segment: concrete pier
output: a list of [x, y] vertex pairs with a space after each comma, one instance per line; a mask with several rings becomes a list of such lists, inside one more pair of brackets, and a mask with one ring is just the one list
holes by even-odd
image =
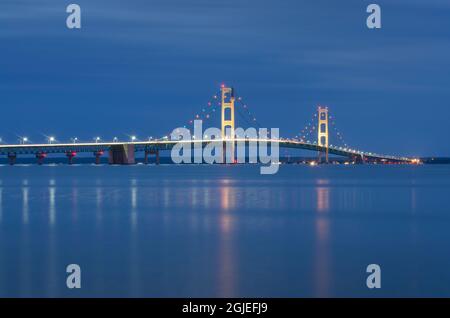
[[100, 164], [101, 160], [101, 156], [103, 156], [104, 152], [102, 151], [96, 151], [95, 153], [94, 151], [95, 160], [95, 164], [98, 165]]
[[111, 164], [130, 165], [135, 164], [135, 148], [134, 144], [121, 144], [119, 145], [113, 145], [110, 147], [108, 160], [110, 165]]
[[73, 159], [76, 155], [76, 153], [74, 151], [70, 151], [66, 153], [66, 157], [67, 155], [69, 165], [72, 165], [73, 163]]
[[36, 154], [36, 158], [37, 158], [38, 165], [42, 165], [44, 161], [45, 157], [46, 159], [47, 154], [42, 152], [40, 152]]
[[17, 154], [15, 153], [8, 153], [8, 157], [9, 163], [10, 165], [14, 165], [16, 161], [17, 157]]

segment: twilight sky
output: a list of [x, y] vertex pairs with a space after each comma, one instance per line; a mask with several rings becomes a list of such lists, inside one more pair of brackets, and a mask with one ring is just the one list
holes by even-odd
[[[303, 1], [297, 0], [70, 0], [0, 0], [0, 100], [1, 114], [0, 137], [9, 142], [16, 142], [18, 135], [26, 135], [36, 142], [44, 140], [44, 135], [56, 135], [58, 140], [65, 141], [73, 136], [88, 140], [98, 134], [105, 139], [134, 133], [140, 137], [161, 135], [183, 124], [200, 111], [222, 82], [232, 85], [246, 101], [260, 123], [266, 127], [279, 127], [282, 136], [291, 137], [297, 134], [310, 119], [318, 104], [329, 106], [347, 143], [362, 150], [405, 155], [435, 155], [450, 156], [450, 143], [445, 140], [450, 134], [450, 2], [446, 0], [348, 0], [344, 1], [326, 0]], [[78, 3], [82, 9], [82, 30], [67, 30], [65, 7], [71, 3]], [[377, 2], [382, 8], [382, 30], [369, 30], [366, 26], [366, 6]]]

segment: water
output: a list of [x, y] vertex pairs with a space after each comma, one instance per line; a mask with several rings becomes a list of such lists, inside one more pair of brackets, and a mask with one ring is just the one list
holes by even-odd
[[[261, 176], [257, 166], [90, 166], [30, 166], [0, 166], [0, 296], [43, 297], [66, 296], [219, 297], [413, 296], [450, 296], [450, 166], [326, 166], [316, 167], [284, 165], [275, 176]], [[82, 289], [67, 290], [65, 266], [72, 263], [80, 264], [82, 271]], [[382, 289], [367, 290], [365, 266], [372, 263], [380, 264], [382, 271]]]

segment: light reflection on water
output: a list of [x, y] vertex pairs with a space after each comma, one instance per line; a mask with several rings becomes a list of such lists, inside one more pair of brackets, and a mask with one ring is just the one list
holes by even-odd
[[29, 191], [28, 187], [23, 187], [22, 190], [22, 194], [23, 198], [22, 202], [23, 220], [24, 225], [28, 223], [29, 217], [29, 200], [28, 195], [29, 197]]
[[315, 250], [316, 254], [315, 259], [315, 279], [316, 287], [315, 296], [320, 297], [327, 297], [331, 296], [329, 293], [330, 278], [329, 241], [329, 222], [325, 214], [329, 211], [330, 202], [330, 197], [329, 180], [319, 179], [317, 182], [316, 190], [317, 196], [316, 203], [317, 201], [317, 209], [318, 215], [316, 219], [316, 245]]
[[[276, 176], [259, 176], [257, 167], [166, 166], [154, 167], [31, 166], [27, 167], [0, 167], [0, 296], [138, 296], [241, 297], [286, 296], [290, 297], [365, 296], [373, 295], [365, 288], [365, 265], [378, 262], [387, 272], [383, 289], [375, 296], [450, 296], [450, 276], [444, 269], [450, 265], [450, 254], [438, 252], [448, 249], [450, 219], [447, 209], [450, 203], [449, 167], [322, 167], [284, 166]], [[65, 266], [76, 262], [82, 267], [83, 281], [81, 291], [70, 291], [65, 288]]]
[[56, 216], [55, 197], [56, 193], [56, 189], [54, 186], [50, 186], [48, 190], [49, 190], [49, 221], [51, 226], [53, 226], [55, 224]]
[[232, 295], [236, 293], [234, 289], [234, 282], [236, 279], [236, 274], [234, 268], [234, 262], [235, 264], [233, 249], [233, 217], [230, 213], [230, 210], [235, 208], [235, 196], [234, 189], [228, 186], [228, 182], [225, 180], [218, 180], [220, 187], [220, 202], [221, 208], [219, 212], [220, 216], [219, 222], [220, 226], [220, 239], [218, 251], [218, 263], [220, 267], [218, 272], [219, 276], [218, 284], [220, 297], [227, 297], [227, 295]]

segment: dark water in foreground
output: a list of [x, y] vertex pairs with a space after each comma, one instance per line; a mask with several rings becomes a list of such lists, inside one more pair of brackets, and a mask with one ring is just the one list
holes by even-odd
[[[286, 296], [290, 297], [319, 296], [450, 296], [450, 166], [328, 166], [314, 167], [290, 165], [282, 167], [276, 176], [261, 176], [257, 166], [42, 166], [0, 166], [0, 296], [58, 296], [235, 297]], [[80, 264], [82, 271], [82, 290], [67, 290], [65, 266], [72, 263]], [[371, 263], [380, 264], [382, 271], [382, 290], [367, 290], [365, 267]]]

